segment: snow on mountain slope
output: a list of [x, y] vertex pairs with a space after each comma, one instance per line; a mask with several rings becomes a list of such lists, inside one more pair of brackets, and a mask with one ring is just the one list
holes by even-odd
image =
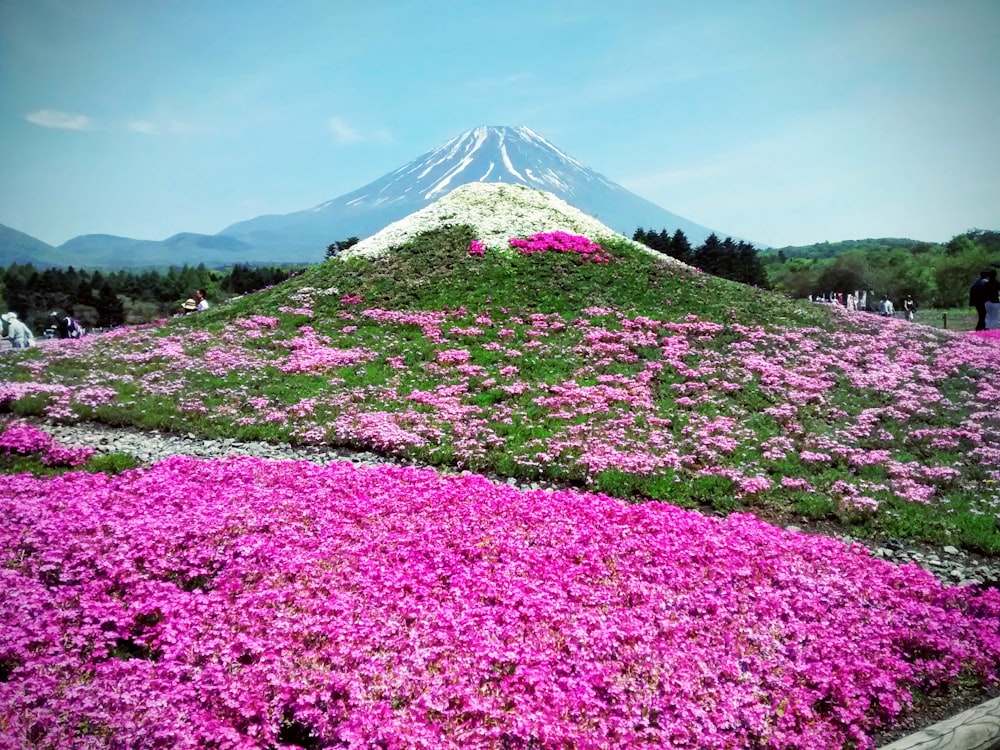
[[442, 197], [460, 185], [471, 183], [499, 183], [545, 190], [625, 236], [630, 236], [637, 228], [682, 230], [693, 244], [700, 244], [713, 230], [694, 223], [639, 197], [573, 158], [527, 127], [483, 126], [465, 132], [360, 189], [302, 211], [281, 215], [267, 215], [232, 225], [219, 233], [236, 237], [258, 247], [273, 246], [275, 251], [296, 252], [311, 246], [320, 251], [333, 242], [352, 236], [366, 238]]
[[57, 250], [73, 253], [75, 265], [87, 267], [133, 267], [188, 264], [227, 265], [237, 262], [260, 264], [322, 262], [328, 245], [352, 237], [366, 238], [439, 200], [457, 187], [468, 184], [495, 183], [546, 191], [615, 232], [630, 237], [636, 229], [683, 231], [693, 245], [698, 245], [712, 232], [725, 237], [727, 233], [698, 225], [644, 199], [584, 165], [527, 127], [480, 126], [461, 134], [386, 175], [350, 193], [298, 212], [260, 216], [233, 224], [210, 237], [185, 233], [163, 241], [139, 240], [91, 234], [71, 240]]
[[[365, 193], [349, 200], [352, 205], [368, 204], [379, 205], [410, 199], [418, 195], [425, 201], [436, 200], [458, 185], [473, 182], [506, 182], [571, 195], [589, 183], [599, 184], [610, 190], [624, 189], [581, 164], [526, 127], [483, 127], [465, 132], [359, 191]], [[337, 204], [338, 199], [316, 207], [317, 212]]]

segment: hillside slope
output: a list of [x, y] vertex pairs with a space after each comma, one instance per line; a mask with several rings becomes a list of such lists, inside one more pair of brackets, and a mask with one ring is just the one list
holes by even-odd
[[[580, 225], [580, 213], [537, 191], [507, 186], [471, 186], [406, 220], [368, 246], [314, 268], [278, 286], [157, 329], [123, 333], [109, 361], [83, 356], [91, 346], [49, 352], [57, 371], [68, 368], [84, 383], [98, 376], [117, 383], [113, 370], [136, 355], [154, 384], [170, 370], [170, 393], [183, 388], [187, 407], [178, 409], [175, 399], [123, 382], [123, 404], [84, 411], [103, 420], [281, 440], [330, 442], [502, 474], [578, 482], [616, 495], [661, 498], [684, 504], [791, 511], [988, 551], [1000, 549], [991, 503], [1000, 501], [980, 486], [1000, 471], [986, 446], [999, 429], [989, 402], [998, 395], [984, 368], [995, 352], [992, 342], [789, 299], [707, 275], [649, 251], [597, 224]], [[517, 250], [501, 246], [505, 225], [513, 237], [542, 228], [546, 232]], [[5, 362], [0, 371], [19, 381], [29, 374]], [[591, 233], [566, 243], [566, 230]], [[30, 375], [46, 383], [45, 366]]]
[[63, 265], [68, 256], [63, 256], [52, 246], [20, 231], [4, 225], [0, 225], [0, 268], [5, 268], [15, 263], [20, 264], [33, 263], [37, 268], [57, 267]]
[[[596, 227], [592, 238], [566, 232], [577, 219], [546, 197], [534, 213], [509, 189], [493, 193], [491, 212], [423, 212], [400, 242], [324, 263], [271, 288], [189, 316], [0, 356], [0, 443], [0, 461], [13, 463], [2, 495], [7, 581], [48, 620], [28, 635], [20, 606], [0, 611], [0, 634], [44, 644], [38, 654], [15, 649], [3, 672], [16, 699], [0, 717], [26, 744], [44, 721], [48, 739], [69, 746], [96, 736], [135, 745], [152, 722], [171, 745], [240, 742], [246, 746], [369, 744], [388, 736], [414, 746], [510, 747], [657, 746], [736, 747], [789, 748], [875, 747], [874, 736], [945, 695], [984, 697], [1000, 667], [1000, 597], [985, 579], [951, 587], [915, 565], [891, 565], [852, 543], [799, 531], [808, 524], [833, 536], [867, 537], [872, 548], [906, 539], [1000, 555], [997, 338], [961, 335], [790, 299], [709, 276]], [[164, 432], [356, 449], [390, 459], [379, 466], [272, 462], [245, 456], [213, 461], [180, 456], [121, 474], [121, 457], [104, 457], [100, 475], [58, 468], [84, 459], [12, 418], [23, 415], [64, 422], [91, 420]], [[475, 222], [487, 215], [518, 217], [516, 227], [557, 227], [528, 237], [489, 234]], [[54, 663], [67, 684], [87, 692], [50, 695]]]

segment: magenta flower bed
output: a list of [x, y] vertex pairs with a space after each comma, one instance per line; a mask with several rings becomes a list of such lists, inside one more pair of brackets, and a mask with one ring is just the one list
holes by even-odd
[[954, 680], [963, 668], [982, 675], [996, 674], [1000, 656], [1000, 595], [944, 586], [916, 567], [894, 568], [831, 539], [784, 532], [743, 514], [714, 519], [661, 504], [628, 506], [604, 496], [573, 492], [524, 492], [471, 475], [443, 477], [429, 470], [270, 462], [244, 457], [215, 462], [178, 458], [114, 477], [73, 472], [56, 478], [4, 477], [0, 530], [0, 733], [10, 745], [51, 747], [269, 748], [284, 744], [361, 748], [805, 748], [871, 747], [865, 733], [904, 711], [911, 690]]
[[9, 455], [35, 456], [44, 464], [54, 466], [76, 467], [85, 464], [95, 451], [89, 447], [68, 447], [57, 442], [46, 432], [30, 424], [16, 422], [10, 423], [0, 423], [0, 456]]
[[527, 238], [509, 238], [508, 245], [522, 254], [534, 254], [546, 252], [568, 253], [578, 255], [582, 260], [603, 263], [610, 262], [611, 256], [600, 245], [586, 237], [559, 231], [534, 234]]

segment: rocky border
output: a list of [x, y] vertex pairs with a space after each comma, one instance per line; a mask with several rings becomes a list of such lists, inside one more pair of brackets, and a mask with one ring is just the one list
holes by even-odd
[[883, 746], [878, 750], [1000, 750], [1000, 698], [995, 698], [920, 731]]

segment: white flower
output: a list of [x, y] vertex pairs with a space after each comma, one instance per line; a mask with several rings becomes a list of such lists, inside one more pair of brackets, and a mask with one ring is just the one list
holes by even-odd
[[378, 233], [359, 242], [336, 257], [343, 259], [358, 257], [376, 257], [424, 232], [449, 224], [454, 225], [463, 224], [473, 226], [485, 246], [494, 249], [508, 249], [507, 241], [513, 237], [527, 237], [537, 233], [561, 231], [584, 236], [596, 241], [602, 238], [618, 238], [631, 243], [637, 248], [660, 257], [666, 257], [641, 244], [619, 234], [597, 220], [575, 208], [551, 193], [517, 185], [472, 182], [458, 187], [436, 202], [386, 227]]

